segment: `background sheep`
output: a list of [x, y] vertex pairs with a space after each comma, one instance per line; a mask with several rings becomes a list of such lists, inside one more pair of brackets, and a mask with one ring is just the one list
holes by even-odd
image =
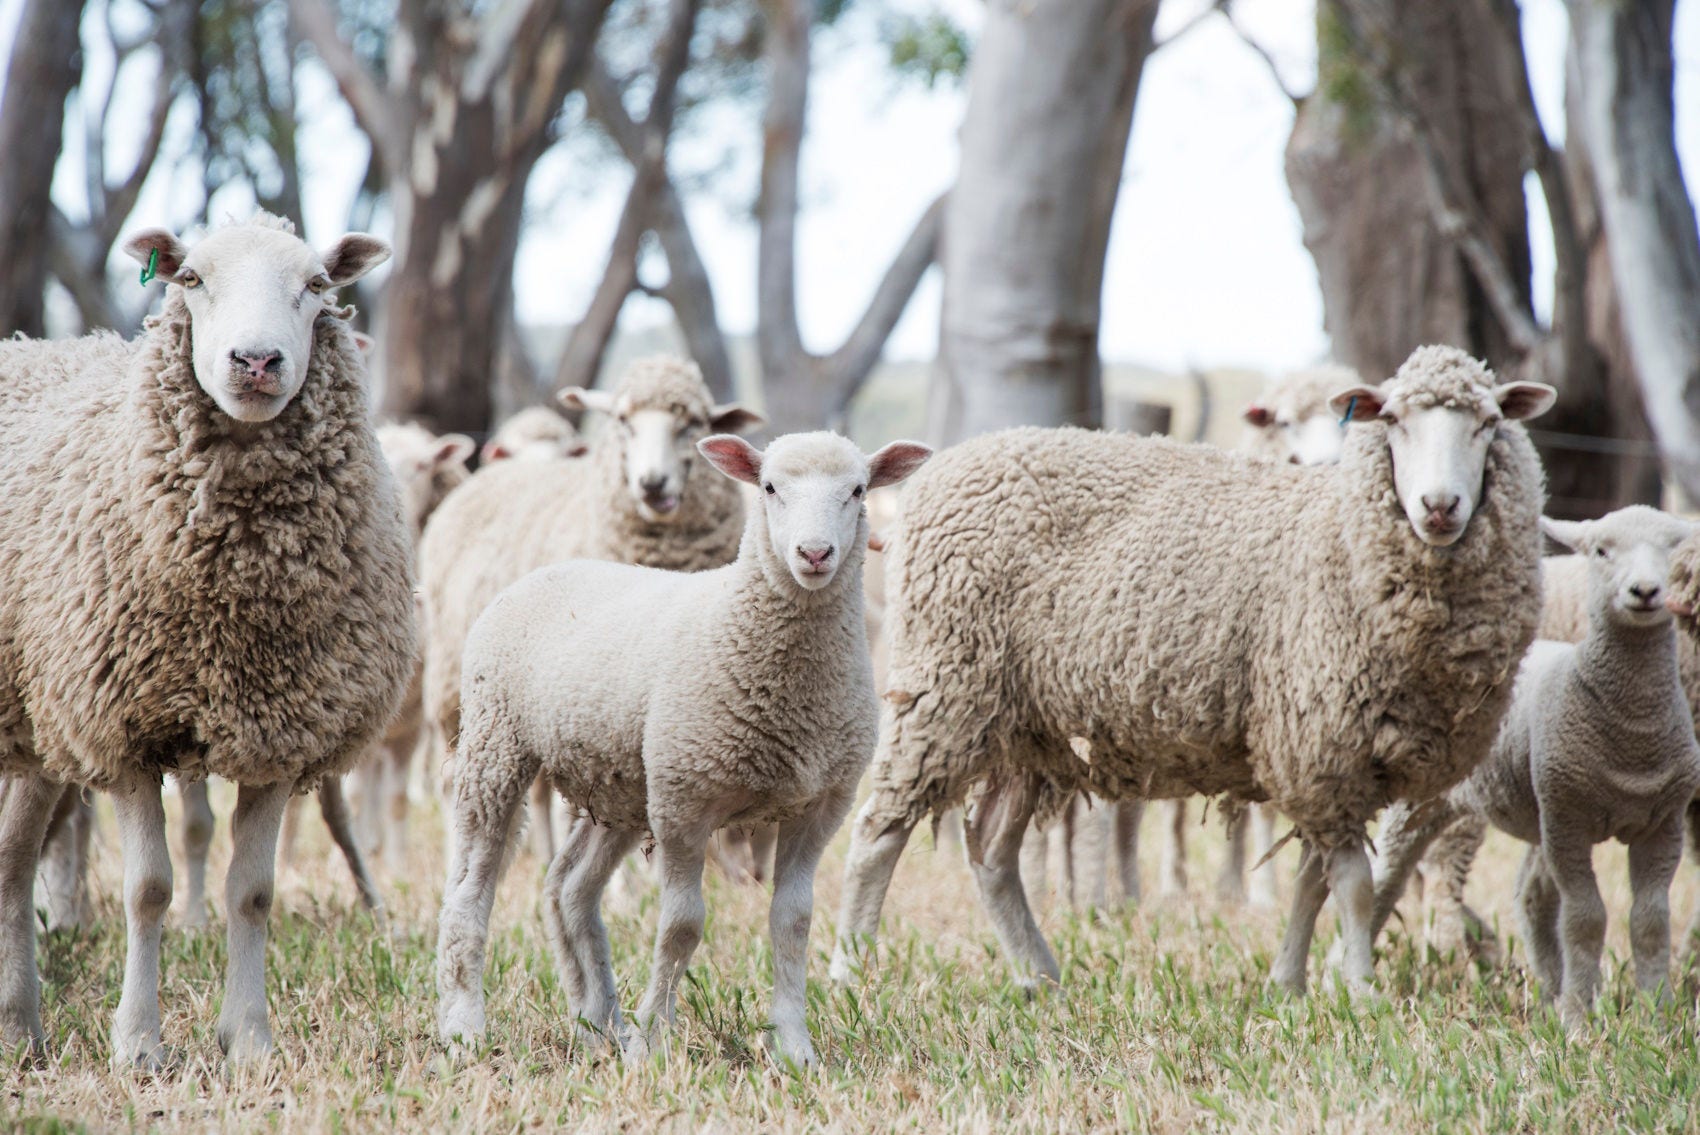
[[1364, 843], [1365, 824], [1389, 801], [1435, 795], [1466, 775], [1487, 751], [1538, 614], [1540, 466], [1518, 420], [1544, 411], [1555, 395], [1539, 383], [1494, 384], [1491, 372], [1456, 349], [1420, 348], [1382, 388], [1355, 387], [1336, 395], [1336, 412], [1357, 422], [1339, 467], [1278, 466], [1200, 446], [1066, 430], [1016, 430], [969, 441], [940, 456], [907, 490], [903, 529], [893, 545], [889, 705], [870, 796], [854, 826], [833, 976], [848, 979], [855, 955], [873, 936], [885, 887], [909, 833], [923, 815], [971, 797], [968, 842], [984, 904], [1024, 980], [1058, 975], [1055, 959], [1033, 921], [1017, 868], [1021, 834], [1036, 808], [1085, 788], [1107, 798], [1201, 793], [1275, 802], [1305, 841], [1291, 923], [1271, 981], [1301, 991], [1314, 916], [1331, 890], [1343, 914], [1348, 983], [1363, 989], [1373, 976], [1368, 925], [1373, 888]]
[[1637, 985], [1644, 991], [1659, 990], [1667, 983], [1670, 944], [1668, 891], [1681, 855], [1684, 817], [1700, 784], [1700, 747], [1678, 674], [1675, 629], [1665, 605], [1669, 555], [1695, 526], [1644, 506], [1632, 506], [1591, 522], [1542, 521], [1546, 531], [1585, 564], [1589, 628], [1580, 645], [1539, 640], [1522, 664], [1513, 703], [1488, 761], [1439, 801], [1394, 809], [1382, 833], [1386, 870], [1377, 882], [1373, 932], [1379, 932], [1425, 843], [1460, 814], [1480, 817], [1531, 845], [1518, 878], [1517, 899], [1534, 968], [1548, 998], [1558, 996], [1566, 1022], [1578, 1024], [1593, 1005], [1606, 920], [1591, 862], [1594, 845], [1613, 838], [1627, 844], [1634, 901], [1630, 917]]
[[466, 726], [457, 752], [454, 856], [440, 922], [438, 951], [439, 1025], [445, 1042], [475, 1040], [485, 1031], [482, 974], [493, 891], [526, 787], [541, 771], [570, 802], [588, 813], [551, 864], [545, 885], [547, 922], [574, 1013], [601, 1036], [619, 1036], [621, 1022], [599, 901], [611, 871], [648, 831], [657, 844], [662, 893], [653, 969], [626, 1051], [646, 1052], [654, 1028], [672, 1019], [676, 992], [705, 920], [700, 880], [711, 834], [733, 822], [780, 824], [771, 919], [775, 978], [772, 1043], [780, 1058], [805, 1065], [815, 1060], [805, 1021], [805, 974], [815, 866], [850, 805], [875, 741], [877, 712], [863, 618], [860, 574], [868, 535], [864, 494], [907, 477], [930, 453], [924, 446], [895, 441], [869, 458], [837, 434], [815, 433], [780, 437], [764, 454], [735, 436], [709, 437], [700, 452], [728, 476], [764, 489], [765, 502], [751, 513], [735, 564], [694, 576], [623, 565], [567, 563], [533, 573], [505, 592], [480, 619], [468, 641], [465, 662]]
[[125, 249], [168, 282], [164, 308], [134, 344], [106, 334], [60, 343], [15, 340], [0, 344], [0, 699], [0, 769], [8, 778], [0, 805], [0, 1040], [42, 1044], [30, 893], [42, 832], [67, 782], [111, 791], [124, 854], [129, 953], [111, 1041], [115, 1064], [160, 1061], [159, 948], [172, 880], [160, 790], [163, 770], [194, 779], [217, 773], [240, 784], [227, 893], [230, 961], [218, 1040], [233, 1058], [269, 1051], [263, 960], [278, 824], [291, 791], [346, 769], [380, 734], [399, 700], [413, 648], [407, 548], [393, 486], [369, 426], [364, 371], [342, 312], [325, 295], [384, 260], [388, 247], [363, 233], [343, 237], [320, 258], [275, 217], [216, 230], [190, 249], [160, 229], [135, 235]]
[[484, 444], [480, 451], [480, 462], [486, 464], [509, 459], [524, 460], [579, 457], [588, 452], [588, 447], [572, 423], [550, 407], [536, 406], [521, 410], [508, 418]]
[[[739, 432], [760, 425], [761, 417], [735, 404], [715, 406], [695, 364], [660, 356], [633, 363], [612, 392], [567, 389], [561, 399], [571, 407], [592, 410], [610, 419], [584, 460], [503, 461], [480, 470], [447, 499], [428, 524], [420, 548], [420, 575], [425, 607], [426, 647], [422, 688], [427, 728], [440, 758], [459, 733], [461, 653], [473, 621], [502, 589], [536, 568], [574, 558], [608, 560], [681, 570], [699, 570], [722, 565], [734, 559], [743, 525], [743, 503], [736, 486], [698, 460], [694, 443], [712, 432]], [[553, 855], [545, 791], [532, 818], [542, 853]]]

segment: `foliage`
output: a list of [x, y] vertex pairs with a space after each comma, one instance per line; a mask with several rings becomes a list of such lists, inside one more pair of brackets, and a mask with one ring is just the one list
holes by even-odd
[[971, 42], [965, 30], [944, 14], [936, 12], [923, 16], [905, 15], [888, 20], [881, 33], [888, 48], [892, 67], [899, 74], [919, 81], [931, 90], [941, 81], [960, 82], [965, 78], [971, 51]]

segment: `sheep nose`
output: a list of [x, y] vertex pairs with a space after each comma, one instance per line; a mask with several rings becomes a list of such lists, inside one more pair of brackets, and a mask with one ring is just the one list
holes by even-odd
[[805, 559], [812, 568], [821, 568], [829, 561], [835, 550], [834, 546], [829, 545], [799, 545], [796, 552]]
[[642, 476], [639, 480], [639, 488], [648, 495], [659, 495], [666, 486], [667, 482], [666, 474], [654, 473], [649, 473]]
[[1460, 498], [1457, 494], [1442, 493], [1433, 495], [1425, 494], [1421, 497], [1422, 503], [1431, 516], [1442, 518], [1450, 518], [1455, 515], [1460, 503]]
[[1633, 597], [1644, 605], [1650, 606], [1654, 604], [1662, 592], [1662, 585], [1654, 583], [1638, 583], [1629, 585], [1628, 590]]
[[277, 368], [281, 361], [281, 353], [277, 351], [251, 350], [232, 350], [230, 356], [234, 362], [246, 368], [249, 375], [256, 378], [264, 377], [268, 372]]

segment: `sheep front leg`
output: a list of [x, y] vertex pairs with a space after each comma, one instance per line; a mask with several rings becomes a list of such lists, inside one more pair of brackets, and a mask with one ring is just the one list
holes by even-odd
[[235, 1063], [264, 1058], [273, 1048], [268, 1018], [265, 981], [265, 952], [270, 911], [272, 907], [279, 831], [294, 786], [289, 781], [265, 786], [241, 785], [232, 822], [233, 854], [226, 881], [228, 954], [225, 993], [216, 1033], [222, 1051]]
[[577, 1018], [579, 1035], [585, 1043], [616, 1043], [622, 1028], [606, 927], [600, 915], [600, 901], [611, 875], [639, 841], [642, 833], [610, 828], [581, 817], [570, 825], [546, 879], [546, 925], [572, 1009]]
[[93, 805], [88, 793], [78, 788], [72, 788], [62, 793], [52, 813], [39, 862], [39, 873], [46, 899], [46, 929], [54, 930], [82, 927], [87, 916], [87, 882], [88, 850], [93, 821]]
[[1647, 838], [1630, 845], [1628, 851], [1630, 881], [1633, 895], [1629, 926], [1638, 989], [1663, 1003], [1669, 1000], [1670, 928], [1669, 889], [1682, 855], [1682, 817], [1679, 812]]
[[696, 830], [656, 832], [661, 883], [660, 918], [654, 950], [650, 982], [637, 1010], [636, 1026], [626, 1042], [625, 1054], [628, 1061], [641, 1060], [650, 1054], [663, 1028], [673, 1022], [677, 989], [701, 936], [706, 914], [702, 893], [702, 877], [708, 840], [716, 825], [711, 824]]
[[1263, 860], [1275, 844], [1275, 810], [1271, 804], [1251, 804], [1246, 809], [1248, 856], [1253, 863], [1263, 862], [1249, 873], [1247, 901], [1249, 906], [1255, 909], [1274, 909], [1278, 904], [1278, 890], [1274, 860]]
[[1328, 895], [1328, 885], [1324, 869], [1324, 857], [1307, 842], [1302, 845], [1300, 865], [1295, 881], [1293, 902], [1286, 931], [1271, 970], [1270, 986], [1301, 997], [1306, 993], [1308, 960], [1316, 919]]
[[182, 832], [186, 873], [186, 899], [183, 924], [190, 929], [204, 929], [209, 921], [205, 886], [207, 859], [215, 828], [215, 817], [210, 804], [208, 781], [203, 779], [190, 782], [179, 781], [179, 791], [183, 805]]
[[770, 1048], [775, 1057], [801, 1068], [815, 1064], [816, 1057], [806, 1024], [806, 977], [808, 940], [812, 917], [814, 878], [823, 851], [843, 821], [852, 799], [845, 793], [824, 798], [802, 816], [779, 827], [774, 866], [774, 889], [770, 917], [774, 972], [774, 994]]
[[166, 1056], [162, 1045], [159, 994], [161, 940], [164, 921], [171, 902], [173, 878], [167, 842], [160, 780], [140, 775], [128, 783], [115, 787], [113, 797], [124, 867], [124, 898], [127, 934], [127, 949], [122, 991], [111, 1034], [111, 1060], [115, 1069], [130, 1065], [157, 1071]]
[[985, 907], [1004, 950], [1009, 954], [1020, 984], [1031, 989], [1040, 981], [1060, 982], [1060, 968], [1050, 948], [1036, 924], [1022, 882], [1019, 866], [1022, 841], [1037, 802], [1039, 783], [1032, 774], [1024, 774], [987, 789], [975, 803], [965, 826], [972, 869]]
[[1166, 816], [1159, 865], [1159, 892], [1165, 896], [1183, 896], [1187, 890], [1186, 855], [1186, 833], [1187, 802], [1184, 798], [1162, 802], [1159, 810]]
[[1124, 903], [1137, 904], [1141, 898], [1141, 884], [1139, 870], [1139, 830], [1145, 808], [1145, 801], [1131, 798], [1114, 803], [1114, 835], [1118, 873]]
[[877, 788], [859, 811], [853, 824], [834, 951], [829, 968], [829, 979], [840, 984], [849, 984], [873, 958], [880, 914], [894, 871], [914, 826], [903, 819], [883, 824], [880, 817], [887, 814], [881, 807], [883, 797]]
[[[1592, 867], [1592, 845], [1581, 837], [1566, 838], [1566, 821], [1543, 815], [1542, 855], [1557, 887], [1562, 967], [1559, 997], [1560, 1014], [1566, 1026], [1574, 1029], [1582, 1026], [1591, 1012], [1597, 992], [1606, 923], [1606, 911]], [[1576, 823], [1571, 830], [1582, 829]]]
[[327, 776], [320, 783], [317, 794], [322, 817], [333, 840], [341, 852], [353, 876], [362, 904], [369, 910], [381, 915], [384, 904], [370, 873], [367, 862], [353, 828], [340, 776]]
[[46, 828], [62, 793], [78, 791], [33, 775], [0, 779], [0, 918], [5, 919], [0, 928], [0, 1043], [10, 1050], [24, 1044], [37, 1054], [43, 1049], [44, 1037], [40, 1016], [40, 981], [36, 965], [35, 940], [34, 880]]
[[1236, 904], [1244, 902], [1246, 897], [1245, 882], [1248, 824], [1247, 810], [1243, 808], [1226, 823], [1226, 848], [1223, 864], [1217, 879], [1217, 895], [1220, 900]]
[[1375, 894], [1373, 872], [1363, 843], [1354, 841], [1350, 845], [1329, 849], [1326, 859], [1328, 889], [1334, 895], [1340, 916], [1343, 959], [1340, 976], [1348, 991], [1355, 997], [1373, 994], [1373, 914]]

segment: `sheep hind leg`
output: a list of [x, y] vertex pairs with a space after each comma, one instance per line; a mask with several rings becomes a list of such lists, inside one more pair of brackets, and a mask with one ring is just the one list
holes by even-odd
[[165, 820], [159, 781], [140, 775], [112, 792], [123, 860], [127, 945], [122, 990], [111, 1033], [111, 1061], [115, 1068], [133, 1066], [156, 1071], [167, 1057], [162, 1043], [159, 992], [161, 941], [164, 921], [172, 896], [172, 869], [165, 836]]
[[[1697, 907], [1684, 936], [1686, 942], [1682, 962], [1682, 969], [1691, 976], [1700, 971], [1700, 907]], [[1696, 864], [1700, 866], [1700, 797], [1686, 806], [1685, 819], [1689, 855]]]
[[1302, 997], [1306, 991], [1308, 960], [1317, 917], [1328, 895], [1328, 886], [1324, 870], [1323, 855], [1306, 842], [1302, 847], [1299, 869], [1295, 879], [1294, 894], [1287, 928], [1271, 970], [1270, 986]]
[[1141, 898], [1141, 883], [1139, 869], [1139, 831], [1145, 808], [1145, 801], [1136, 799], [1125, 799], [1114, 803], [1113, 831], [1118, 877], [1120, 882], [1123, 903], [1138, 904]]
[[1334, 895], [1340, 916], [1340, 935], [1343, 942], [1343, 962], [1339, 975], [1349, 993], [1355, 997], [1374, 995], [1373, 937], [1374, 879], [1368, 855], [1362, 842], [1354, 841], [1346, 845], [1330, 849], [1326, 857], [1327, 890]]
[[269, 919], [274, 900], [279, 830], [294, 787], [290, 782], [260, 786], [241, 784], [232, 821], [233, 854], [226, 880], [228, 954], [224, 997], [216, 1032], [220, 1047], [230, 1061], [239, 1063], [263, 1059], [273, 1048], [266, 1001], [265, 956]]
[[0, 920], [0, 1011], [0, 1043], [10, 1050], [26, 1045], [31, 1053], [39, 1054], [45, 1045], [40, 1015], [40, 981], [36, 963], [33, 888], [44, 835], [61, 793], [74, 791], [35, 775], [0, 779]]
[[603, 1045], [619, 1042], [621, 1020], [606, 928], [599, 911], [601, 898], [611, 876], [641, 837], [641, 833], [610, 828], [580, 817], [566, 830], [561, 848], [552, 862], [545, 882], [546, 926], [582, 1042]]
[[530, 793], [530, 829], [534, 851], [541, 862], [548, 863], [553, 861], [556, 845], [551, 808], [553, 797], [553, 790], [546, 778], [538, 777], [532, 783]]
[[836, 941], [829, 969], [830, 980], [841, 985], [851, 983], [873, 959], [880, 914], [898, 860], [913, 830], [913, 823], [903, 819], [889, 822], [882, 820], [882, 804], [888, 804], [877, 787], [858, 813], [852, 825], [852, 837], [847, 857]]
[[190, 929], [205, 929], [209, 922], [208, 906], [205, 886], [207, 861], [216, 821], [210, 804], [208, 780], [202, 779], [189, 782], [179, 781], [179, 790], [183, 806], [182, 831], [186, 880], [186, 893], [183, 924]]
[[1060, 966], [1036, 924], [1021, 879], [1019, 864], [1021, 843], [1038, 800], [1039, 782], [1033, 774], [1021, 774], [988, 788], [975, 802], [965, 825], [972, 869], [985, 907], [1000, 942], [1010, 958], [1020, 985], [1031, 989], [1041, 981], [1060, 983]]
[[1674, 815], [1668, 823], [1647, 838], [1630, 845], [1628, 853], [1630, 881], [1633, 895], [1629, 924], [1637, 989], [1663, 1004], [1670, 999], [1669, 972], [1671, 940], [1670, 929], [1669, 890], [1682, 854], [1682, 819]]
[[1242, 808], [1225, 823], [1226, 847], [1223, 863], [1217, 879], [1216, 890], [1218, 899], [1227, 903], [1240, 904], [1246, 901], [1246, 879], [1245, 875], [1248, 827], [1248, 809]]
[[366, 859], [354, 831], [341, 780], [335, 776], [327, 776], [321, 782], [316, 793], [322, 816], [328, 831], [347, 863], [354, 880], [363, 906], [378, 915], [383, 913], [383, 902], [371, 875]]
[[1556, 998], [1562, 985], [1563, 971], [1562, 954], [1558, 939], [1559, 898], [1555, 884], [1547, 870], [1539, 846], [1531, 846], [1520, 866], [1515, 886], [1515, 894], [1532, 967], [1536, 978], [1541, 984], [1541, 999], [1546, 1002]]
[[1187, 800], [1183, 798], [1161, 802], [1159, 809], [1165, 819], [1159, 866], [1159, 892], [1165, 896], [1181, 896], [1187, 892], [1186, 845]]
[[1248, 856], [1254, 864], [1262, 863], [1250, 869], [1247, 886], [1247, 904], [1254, 909], [1275, 909], [1278, 905], [1278, 889], [1275, 864], [1272, 858], [1267, 859], [1275, 845], [1276, 812], [1272, 804], [1250, 804], [1246, 810], [1247, 824]]
[[39, 875], [46, 903], [45, 926], [51, 931], [83, 927], [88, 916], [88, 850], [94, 819], [92, 798], [86, 791], [73, 787], [62, 794], [50, 820], [39, 863]]

